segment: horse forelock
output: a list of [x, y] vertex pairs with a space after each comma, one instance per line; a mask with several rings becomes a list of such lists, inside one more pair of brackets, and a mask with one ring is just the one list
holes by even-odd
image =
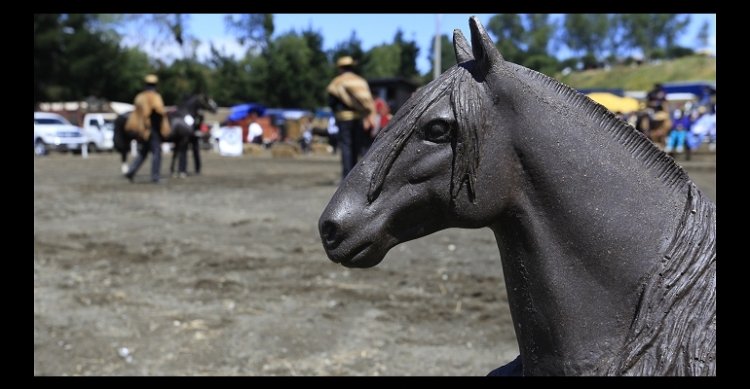
[[370, 183], [367, 202], [372, 203], [378, 196], [382, 188], [384, 181], [396, 159], [413, 133], [417, 128], [416, 124], [423, 115], [444, 96], [448, 96], [458, 124], [456, 138], [453, 143], [453, 170], [450, 188], [452, 200], [456, 197], [465, 182], [467, 183], [469, 195], [473, 202], [475, 174], [479, 159], [478, 154], [478, 138], [476, 132], [481, 126], [483, 100], [481, 84], [476, 81], [470, 70], [473, 62], [456, 65], [442, 74], [434, 81], [415, 93], [397, 113], [387, 127], [380, 131], [377, 140], [388, 145], [377, 155], [373, 155], [373, 162], [376, 166]]

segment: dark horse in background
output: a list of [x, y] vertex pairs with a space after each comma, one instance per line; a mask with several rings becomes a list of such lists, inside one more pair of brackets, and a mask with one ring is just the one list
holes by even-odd
[[[197, 94], [188, 98], [174, 110], [167, 113], [171, 129], [170, 135], [162, 142], [173, 142], [175, 146], [170, 167], [170, 174], [174, 173], [174, 167], [176, 159], [180, 161], [179, 165], [180, 172], [184, 172], [187, 158], [186, 159], [187, 150], [191, 137], [195, 136], [195, 122], [199, 114], [200, 110], [207, 110], [211, 112], [216, 112], [217, 108], [217, 104], [211, 98], [204, 94]], [[131, 140], [137, 140], [133, 133], [125, 130], [125, 124], [131, 112], [128, 112], [117, 117], [115, 121], [113, 140], [114, 148], [120, 153], [123, 173], [127, 172], [127, 155], [130, 150]]]
[[471, 48], [459, 30], [454, 30], [454, 47], [458, 63], [412, 96], [383, 131], [379, 133], [367, 155], [342, 182], [318, 221], [322, 242], [330, 259], [347, 267], [367, 268], [377, 265], [393, 246], [447, 228], [492, 228], [497, 240], [520, 354], [517, 370], [525, 375], [716, 375], [716, 208], [672, 158], [658, 149], [649, 139], [582, 94], [533, 70], [505, 61], [477, 19], [470, 18]]

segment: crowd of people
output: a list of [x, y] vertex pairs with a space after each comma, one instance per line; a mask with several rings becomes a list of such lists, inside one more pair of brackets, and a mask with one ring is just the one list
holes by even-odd
[[644, 109], [638, 112], [618, 113], [621, 118], [646, 135], [667, 153], [673, 156], [685, 153], [690, 159], [690, 153], [698, 149], [703, 143], [707, 143], [709, 151], [716, 151], [716, 93], [705, 93], [700, 99], [693, 101], [671, 102], [667, 100], [667, 94], [661, 84], [656, 84], [652, 90], [648, 92]]
[[[354, 72], [355, 61], [350, 56], [343, 56], [336, 61], [339, 72], [326, 89], [332, 114], [326, 134], [335, 150], [341, 149], [342, 179], [346, 177], [356, 164], [367, 152], [377, 134], [392, 118], [388, 104], [381, 97], [373, 98], [366, 80]], [[666, 152], [672, 155], [687, 153], [687, 157], [704, 143], [708, 143], [709, 150], [716, 151], [716, 109], [715, 92], [706, 94], [700, 100], [679, 103], [669, 102], [663, 87], [657, 83], [647, 95], [645, 108], [637, 112], [617, 113], [621, 118], [646, 135]], [[149, 153], [152, 155], [151, 180], [155, 183], [161, 182], [161, 144], [169, 133], [164, 103], [156, 89], [158, 78], [152, 74], [145, 76], [145, 88], [134, 99], [135, 110], [128, 120], [126, 129], [139, 135], [138, 156], [124, 175], [131, 181]], [[261, 143], [263, 130], [257, 122], [257, 114], [252, 118], [247, 137], [247, 143]], [[201, 167], [199, 142], [197, 137], [191, 141], [196, 174], [200, 174]], [[312, 141], [312, 131], [310, 127], [303, 132], [302, 146]], [[205, 126], [201, 117], [196, 122], [196, 129]], [[184, 174], [186, 161], [180, 161], [180, 172]]]

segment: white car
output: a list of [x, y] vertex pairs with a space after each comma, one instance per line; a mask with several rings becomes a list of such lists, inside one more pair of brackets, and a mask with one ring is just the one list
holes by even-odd
[[59, 114], [42, 112], [34, 112], [34, 150], [36, 155], [46, 155], [50, 150], [69, 151], [79, 151], [86, 142], [86, 139], [80, 127], [72, 125], [69, 121]]
[[89, 152], [93, 152], [105, 150], [109, 151], [113, 150], [113, 144], [114, 122], [117, 117], [116, 113], [87, 113], [83, 119], [83, 133], [87, 140]]

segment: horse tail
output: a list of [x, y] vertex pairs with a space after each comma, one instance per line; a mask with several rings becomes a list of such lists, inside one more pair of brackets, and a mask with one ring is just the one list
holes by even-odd
[[123, 171], [125, 171], [125, 166], [127, 159], [127, 155], [130, 150], [130, 145], [133, 138], [125, 129], [125, 125], [131, 113], [130, 111], [117, 117], [114, 122], [113, 143], [114, 149], [120, 154], [123, 167]]
[[124, 114], [120, 115], [115, 119], [114, 126], [113, 141], [114, 147], [117, 151], [122, 153], [128, 151], [130, 146], [128, 137], [127, 137], [125, 129], [125, 124], [130, 114], [129, 112]]

